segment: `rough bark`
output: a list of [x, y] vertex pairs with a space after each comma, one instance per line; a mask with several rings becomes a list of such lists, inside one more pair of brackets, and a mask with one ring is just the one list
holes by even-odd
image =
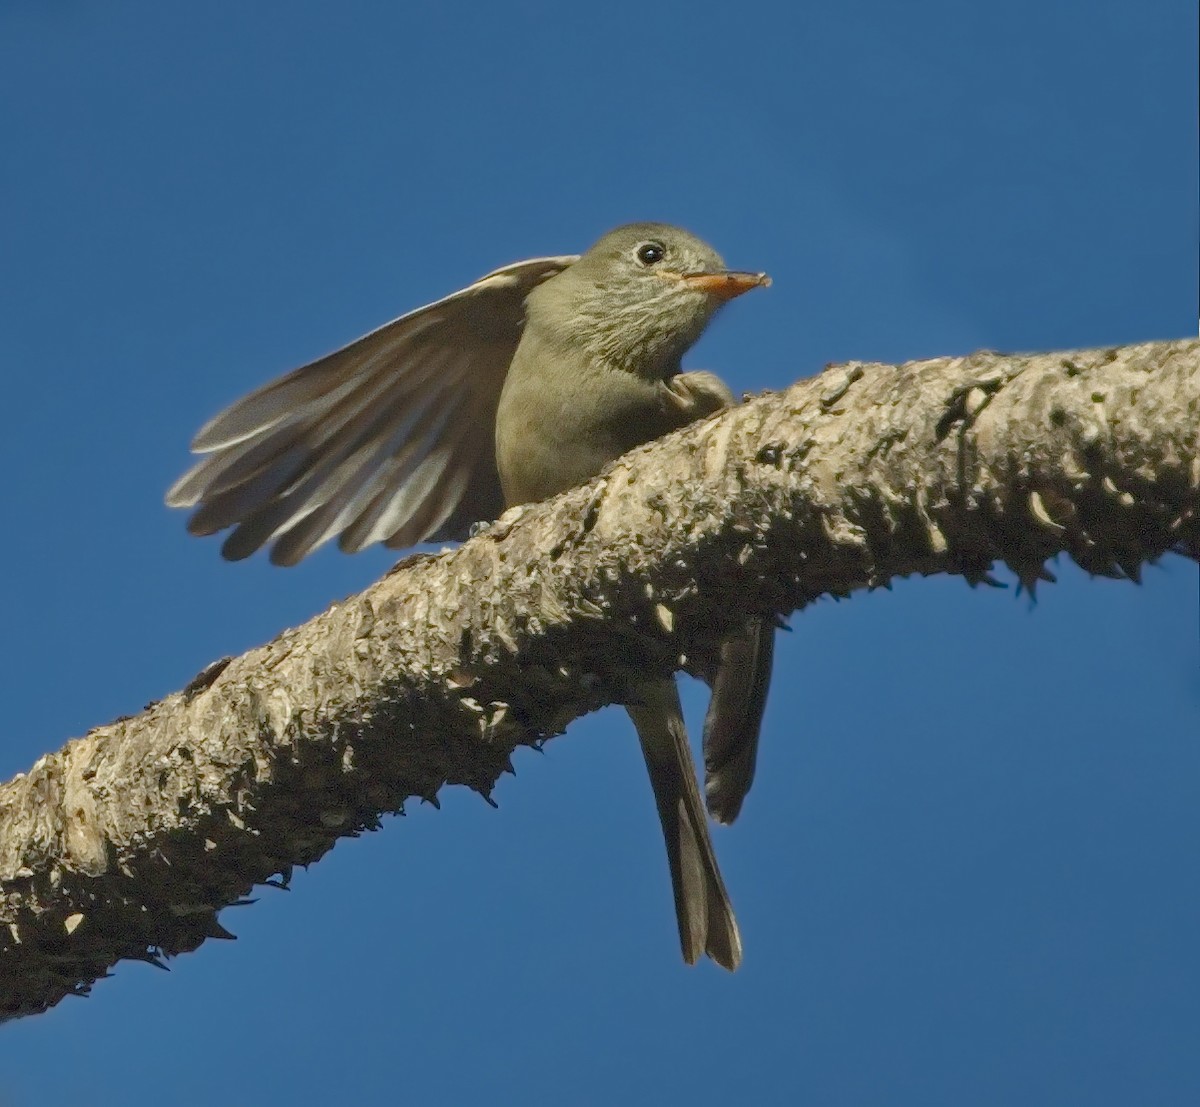
[[748, 612], [787, 613], [828, 592], [840, 596], [911, 574], [955, 573], [982, 583], [995, 562], [1005, 562], [1032, 588], [1049, 557], [1066, 552], [1091, 573], [1137, 578], [1140, 565], [1173, 550], [1200, 559], [1200, 340], [1012, 358], [989, 353], [901, 365], [848, 363], [633, 452], [591, 484], [505, 518], [457, 550], [408, 558], [372, 587], [264, 646], [211, 670], [142, 714], [93, 729], [0, 788], [0, 1016], [34, 1013], [89, 987], [121, 958], [161, 959], [226, 935], [216, 913], [263, 882], [286, 882], [293, 866], [317, 861], [339, 837], [354, 836], [414, 796], [431, 800], [446, 783], [465, 784], [487, 796], [515, 746], [543, 741], [583, 713], [617, 700], [645, 672], [706, 671], [721, 637]]

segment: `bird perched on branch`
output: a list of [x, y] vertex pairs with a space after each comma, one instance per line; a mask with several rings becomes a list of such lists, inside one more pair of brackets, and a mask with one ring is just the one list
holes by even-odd
[[[682, 372], [681, 360], [723, 303], [770, 281], [765, 274], [729, 271], [713, 248], [680, 228], [640, 222], [615, 229], [580, 256], [541, 257], [499, 268], [463, 290], [400, 317], [334, 353], [281, 377], [236, 402], [200, 428], [191, 447], [205, 456], [166, 494], [169, 506], [193, 508], [188, 531], [204, 536], [232, 527], [221, 554], [236, 561], [269, 544], [272, 562], [291, 566], [332, 537], [349, 553], [379, 541], [392, 548], [467, 537], [472, 523], [496, 518], [508, 507], [544, 499], [589, 479], [627, 450], [736, 402], [726, 385], [709, 372]], [[626, 705], [640, 739], [666, 841], [683, 956], [691, 964], [703, 953], [732, 970], [743, 956], [740, 935], [712, 847], [674, 680], [654, 679], [640, 686], [638, 703]], [[753, 779], [759, 729], [772, 663], [773, 627], [757, 618], [723, 644], [704, 733], [708, 811], [720, 822], [733, 822]]]

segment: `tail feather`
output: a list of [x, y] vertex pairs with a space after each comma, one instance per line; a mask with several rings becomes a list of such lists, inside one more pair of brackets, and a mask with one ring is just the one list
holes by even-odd
[[664, 835], [672, 881], [682, 953], [687, 964], [694, 964], [703, 953], [732, 972], [742, 959], [742, 946], [733, 910], [719, 870], [708, 831], [704, 809], [674, 680], [644, 686], [642, 703], [627, 709], [637, 728]]

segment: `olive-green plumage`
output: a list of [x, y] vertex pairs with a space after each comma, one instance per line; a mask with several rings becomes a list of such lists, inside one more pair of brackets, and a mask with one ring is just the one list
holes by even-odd
[[[763, 275], [729, 272], [713, 249], [682, 229], [644, 222], [611, 231], [581, 257], [540, 258], [499, 269], [465, 290], [405, 316], [244, 398], [202, 427], [192, 447], [208, 455], [167, 493], [171, 505], [196, 507], [188, 528], [201, 535], [234, 526], [222, 553], [238, 559], [269, 543], [274, 562], [291, 565], [330, 537], [351, 552], [377, 540], [398, 547], [426, 539], [462, 538], [472, 522], [497, 516], [504, 507], [544, 499], [590, 478], [623, 452], [735, 402], [728, 388], [710, 372], [682, 373], [681, 360], [723, 302], [767, 281]], [[674, 680], [645, 684], [628, 710], [639, 734], [666, 842], [684, 958], [692, 964], [703, 952], [731, 970], [741, 961], [741, 940], [712, 848]], [[718, 821], [732, 822], [753, 779], [759, 727], [771, 666], [772, 630], [756, 619], [726, 643], [710, 682], [715, 690], [704, 728], [708, 809]]]

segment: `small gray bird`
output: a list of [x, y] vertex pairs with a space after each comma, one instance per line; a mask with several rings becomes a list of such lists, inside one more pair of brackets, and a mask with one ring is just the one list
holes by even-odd
[[[272, 563], [291, 566], [332, 537], [349, 553], [376, 542], [398, 549], [423, 541], [463, 540], [474, 522], [494, 519], [508, 507], [547, 498], [589, 479], [627, 450], [736, 402], [728, 387], [710, 372], [682, 372], [680, 361], [724, 302], [770, 281], [765, 274], [729, 271], [713, 248], [678, 227], [638, 222], [605, 234], [585, 255], [538, 258], [500, 268], [459, 292], [402, 316], [330, 355], [296, 370], [241, 399], [202, 426], [191, 447], [206, 456], [168, 490], [168, 505], [194, 509], [187, 528], [198, 536], [234, 527], [221, 548], [224, 558], [241, 560], [269, 543]], [[742, 959], [740, 936], [712, 848], [674, 680], [652, 680], [639, 687], [639, 703], [626, 705], [638, 732], [665, 837], [684, 959], [693, 964], [703, 952], [731, 971]], [[723, 644], [704, 730], [708, 809], [717, 821], [732, 823], [751, 784], [772, 659], [774, 629], [757, 618]]]

